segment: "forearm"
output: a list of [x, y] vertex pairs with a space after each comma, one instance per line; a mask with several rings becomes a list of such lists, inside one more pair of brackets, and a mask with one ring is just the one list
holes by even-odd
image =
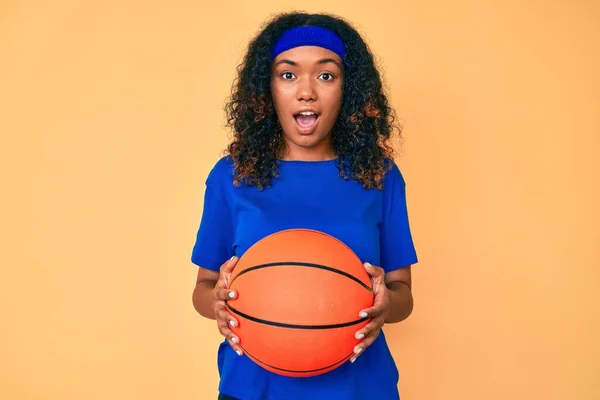
[[200, 281], [194, 289], [193, 294], [193, 305], [197, 312], [203, 316], [210, 319], [215, 319], [213, 304], [214, 300], [214, 294], [213, 292], [215, 288], [216, 282], [206, 280], [208, 281]]
[[387, 316], [385, 322], [388, 323], [396, 323], [404, 320], [409, 317], [413, 309], [413, 298], [411, 290], [408, 285], [403, 282], [391, 282], [386, 285], [388, 289], [387, 293], [388, 293], [389, 304]]

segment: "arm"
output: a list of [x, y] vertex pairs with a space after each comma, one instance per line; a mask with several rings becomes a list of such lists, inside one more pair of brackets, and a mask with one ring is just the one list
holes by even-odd
[[242, 349], [238, 345], [240, 341], [239, 337], [230, 329], [230, 325], [234, 327], [239, 323], [225, 308], [225, 301], [237, 297], [236, 293], [227, 289], [229, 277], [237, 262], [237, 257], [233, 257], [223, 264], [219, 271], [215, 271], [200, 267], [198, 273], [196, 280], [196, 284], [192, 296], [193, 306], [200, 315], [210, 319], [216, 320], [219, 331], [229, 342], [232, 348], [236, 351], [238, 355], [242, 355]]
[[219, 272], [200, 267], [198, 270], [195, 287], [192, 294], [193, 305], [196, 311], [203, 316], [210, 319], [216, 319], [214, 308], [215, 297], [214, 293], [215, 287], [220, 276]]
[[224, 185], [230, 184], [229, 165], [224, 157], [213, 168], [207, 177], [202, 215], [191, 257], [191, 262], [199, 267], [192, 295], [193, 307], [198, 313], [206, 318], [215, 320], [220, 333], [227, 338], [231, 346], [241, 355], [240, 340], [231, 330], [229, 326], [237, 326], [238, 321], [228, 313], [225, 307], [225, 301], [236, 297], [235, 293], [227, 289], [229, 277], [237, 261], [237, 257], [233, 257], [234, 226], [231, 217], [232, 213], [231, 208], [226, 200]]
[[385, 283], [387, 287], [387, 291], [389, 306], [387, 311], [387, 315], [385, 319], [385, 323], [396, 323], [404, 320], [409, 317], [413, 309], [413, 299], [411, 287], [411, 266], [407, 266], [387, 273], [385, 275]]

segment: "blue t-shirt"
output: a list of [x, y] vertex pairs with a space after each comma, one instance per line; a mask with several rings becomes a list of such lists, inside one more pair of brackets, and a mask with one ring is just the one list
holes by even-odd
[[[417, 258], [410, 231], [405, 194], [405, 182], [396, 164], [385, 176], [382, 190], [364, 188], [360, 182], [340, 178], [337, 166], [337, 159], [325, 161], [279, 161], [279, 177], [273, 179], [272, 186], [259, 191], [255, 186], [233, 186], [234, 169], [231, 157], [224, 157], [219, 160], [210, 172], [206, 182], [203, 213], [191, 257], [192, 263], [215, 271], [234, 254], [240, 257], [256, 242], [268, 235], [284, 229], [304, 228], [322, 231], [341, 240], [353, 250], [361, 260], [383, 268], [387, 272], [416, 263]], [[245, 356], [238, 357], [226, 340], [219, 346], [217, 360], [220, 377], [219, 391], [244, 400], [319, 400], [324, 399], [357, 400], [393, 400], [399, 398], [397, 387], [399, 374], [383, 333], [353, 363], [347, 362], [334, 370], [315, 377], [303, 378], [284, 377], [265, 370]]]

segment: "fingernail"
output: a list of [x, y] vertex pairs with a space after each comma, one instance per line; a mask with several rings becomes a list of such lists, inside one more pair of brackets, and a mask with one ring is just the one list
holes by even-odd
[[233, 261], [234, 260], [236, 256], [234, 254], [230, 259], [230, 261]]
[[357, 357], [353, 357], [350, 361], [352, 363], [354, 363]]
[[232, 337], [231, 339], [233, 343], [237, 344], [238, 342], [238, 338], [236, 337]]
[[357, 355], [361, 353], [362, 349], [361, 347], [357, 347], [359, 348], [355, 349], [355, 352]]
[[366, 262], [365, 265], [367, 267], [372, 267], [372, 265], [370, 263]]
[[360, 339], [364, 338], [365, 335], [362, 333], [360, 333], [355, 336], [357, 337], [355, 338]]
[[234, 320], [230, 320], [230, 322], [229, 322], [231, 326], [235, 327], [236, 325], [235, 321]]
[[365, 312], [363, 311], [362, 312], [361, 311], [359, 315], [361, 318], [365, 318], [369, 315]]
[[234, 291], [230, 291], [232, 292], [229, 292], [229, 297], [232, 299], [234, 299], [236, 295]]
[[240, 350], [236, 350], [236, 352], [238, 355], [239, 356], [243, 355], [242, 354]]

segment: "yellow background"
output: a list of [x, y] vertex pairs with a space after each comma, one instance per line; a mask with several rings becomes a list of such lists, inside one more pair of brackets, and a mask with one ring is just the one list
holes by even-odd
[[[0, 296], [0, 399], [215, 399], [217, 383], [216, 348], [221, 339], [213, 322], [194, 313], [191, 298], [196, 269], [188, 260], [200, 216], [205, 177], [228, 140], [222, 108], [246, 43], [271, 13], [286, 10], [284, 1], [219, 1], [211, 5], [198, 1], [2, 1], [0, 5], [0, 130], [2, 134], [2, 274]], [[400, 393], [407, 400], [503, 400], [507, 399], [588, 400], [600, 398], [599, 252], [593, 247], [599, 243], [600, 59], [600, 4], [596, 1], [321, 1], [302, 1], [303, 10], [334, 12], [354, 22], [380, 60], [392, 102], [404, 124], [405, 143], [398, 161], [406, 178], [412, 227], [421, 263], [414, 268], [415, 312], [407, 322], [386, 328], [401, 374]]]

